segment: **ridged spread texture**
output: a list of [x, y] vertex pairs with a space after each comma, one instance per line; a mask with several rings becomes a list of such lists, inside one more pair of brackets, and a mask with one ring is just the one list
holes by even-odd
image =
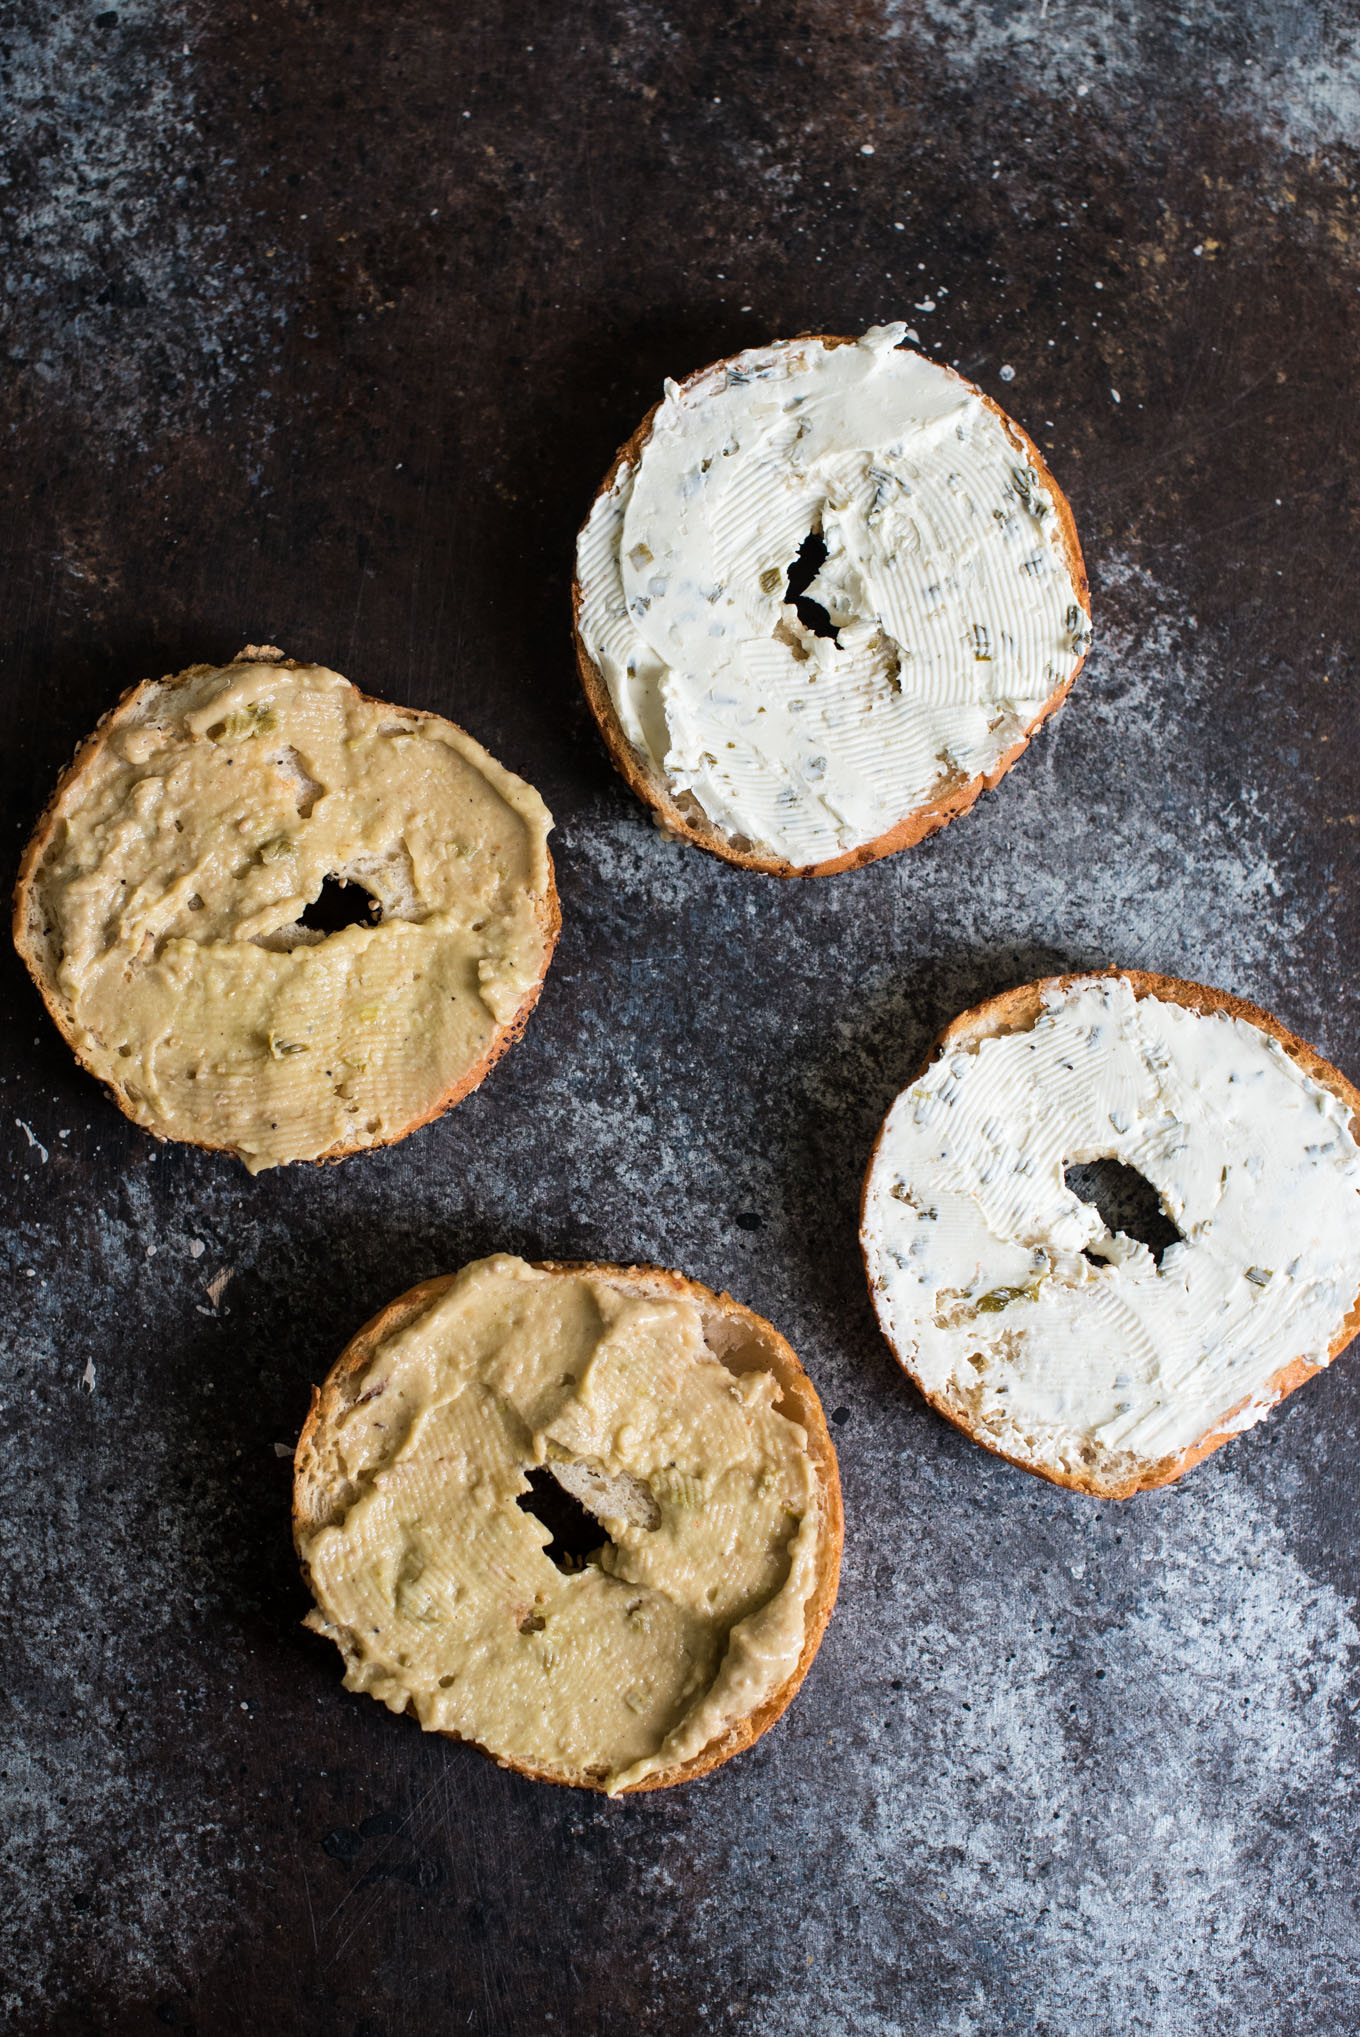
[[[136, 1121], [159, 1135], [234, 1149], [251, 1170], [387, 1141], [430, 1116], [466, 1081], [535, 991], [551, 948], [556, 913], [546, 838], [552, 822], [540, 798], [451, 723], [368, 700], [334, 671], [247, 658], [223, 669], [196, 668], [176, 682], [142, 688], [121, 706], [63, 788], [20, 902], [19, 944], [75, 1050]], [[324, 935], [299, 923], [330, 877], [370, 893], [382, 918]]]
[[[892, 1106], [865, 1191], [864, 1246], [875, 1302], [888, 1340], [926, 1393], [1010, 1457], [1112, 1486], [1177, 1457], [1217, 1430], [1248, 1427], [1270, 1411], [1275, 1378], [1298, 1358], [1322, 1365], [1360, 1290], [1360, 1160], [1345, 1104], [1304, 1071], [1272, 1036], [1242, 1018], [1135, 995], [1125, 979], [1087, 979], [1048, 995], [1036, 1024], [945, 1053]], [[1064, 1183], [1064, 1167], [1099, 1158], [1114, 1158], [1144, 1175], [1181, 1235], [1160, 1256], [1106, 1223]]]
[[[543, 1270], [504, 1255], [470, 1265], [426, 1311], [380, 1344], [346, 1404], [303, 1447], [298, 1542], [320, 1608], [309, 1623], [338, 1642], [346, 1660], [346, 1685], [416, 1714], [423, 1727], [472, 1739], [501, 1759], [565, 1780], [591, 1779], [615, 1791], [690, 1759], [781, 1689], [798, 1666], [819, 1560], [819, 1503], [805, 1432], [776, 1409], [776, 1381], [763, 1369], [732, 1373], [708, 1349], [697, 1305], [684, 1295], [639, 1295], [591, 1271]], [[519, 1502], [530, 1492], [526, 1468], [547, 1464], [601, 1521], [601, 1552], [579, 1569], [563, 1571], [546, 1554], [550, 1534]]]
[[[811, 339], [751, 350], [667, 392], [636, 457], [623, 463], [596, 502], [578, 543], [579, 631], [632, 747], [732, 839], [806, 868], [876, 840], [930, 800], [993, 769], [1075, 671], [1090, 630], [1052, 499], [1003, 419], [966, 382], [898, 344], [906, 328], [890, 324], [842, 346]], [[834, 636], [807, 627], [787, 593], [789, 567], [815, 532], [827, 554], [805, 597], [826, 609]]]

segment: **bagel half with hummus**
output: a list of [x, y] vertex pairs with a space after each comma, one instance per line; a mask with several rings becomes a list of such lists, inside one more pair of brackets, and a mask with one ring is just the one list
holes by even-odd
[[1072, 686], [1090, 639], [1090, 597], [1072, 512], [1032, 440], [992, 400], [947, 367], [901, 347], [905, 325], [874, 327], [860, 339], [812, 335], [747, 350], [674, 384], [616, 456], [578, 539], [573, 599], [578, 663], [585, 692], [617, 769], [668, 831], [743, 867], [786, 876], [821, 875], [861, 865], [922, 840], [996, 784]]
[[[23, 856], [15, 899], [14, 940], [65, 1040], [131, 1119], [156, 1136], [234, 1152], [252, 1172], [298, 1159], [329, 1160], [401, 1139], [473, 1090], [523, 1027], [538, 997], [560, 922], [542, 798], [448, 720], [368, 698], [336, 673], [252, 646], [225, 668], [202, 665], [128, 691], [73, 759]], [[308, 914], [327, 889], [351, 924], [309, 925]]]
[[[956, 1018], [888, 1115], [867, 1168], [861, 1236], [873, 1302], [892, 1351], [929, 1402], [967, 1435], [1010, 1462], [1074, 1490], [1112, 1499], [1170, 1483], [1270, 1409], [1344, 1350], [1360, 1325], [1360, 1091], [1268, 1013], [1225, 993], [1158, 975], [1132, 971], [1056, 977], [1016, 988]], [[1149, 1239], [1103, 1216], [1090, 1180], [1102, 1168], [1119, 1193], [1140, 1178], [1155, 1194]]]
[[[381, 1312], [351, 1342], [314, 1398], [296, 1453], [293, 1531], [304, 1574], [318, 1604], [306, 1623], [341, 1648], [346, 1686], [413, 1715], [424, 1729], [467, 1740], [522, 1775], [618, 1795], [696, 1779], [751, 1744], [783, 1713], [807, 1673], [834, 1605], [843, 1523], [835, 1457], [816, 1391], [786, 1341], [759, 1315], [673, 1271], [597, 1264], [531, 1263], [500, 1254], [417, 1286]], [[570, 1495], [588, 1532], [578, 1556], [552, 1556], [553, 1536], [531, 1509], [542, 1487], [559, 1504]]]

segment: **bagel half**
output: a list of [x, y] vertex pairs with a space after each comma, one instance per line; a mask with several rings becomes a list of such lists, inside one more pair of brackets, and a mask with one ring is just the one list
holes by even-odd
[[[128, 1116], [154, 1135], [235, 1153], [251, 1171], [299, 1159], [329, 1161], [401, 1139], [469, 1094], [522, 1029], [537, 1000], [560, 923], [544, 802], [453, 723], [371, 699], [335, 673], [251, 646], [225, 669], [204, 665], [130, 689], [76, 754], [26, 848], [15, 893], [14, 940], [59, 1031]], [[305, 917], [328, 883], [367, 907], [367, 923], [317, 931]]]
[[[886, 1119], [866, 1171], [860, 1234], [874, 1307], [894, 1355], [934, 1409], [984, 1448], [1055, 1483], [1106, 1499], [1170, 1484], [1331, 1362], [1360, 1327], [1360, 1091], [1269, 1013], [1225, 992], [1143, 971], [1051, 977], [1001, 994], [952, 1021]], [[1159, 1259], [1065, 1185], [1064, 1168], [1100, 1160], [1134, 1167], [1150, 1181], [1177, 1236]], [[1015, 1035], [1026, 1041], [1000, 1058], [988, 1048]]]
[[[591, 1263], [526, 1263], [502, 1255], [419, 1285], [388, 1306], [353, 1338], [314, 1399], [296, 1451], [294, 1541], [318, 1608], [306, 1622], [339, 1645], [347, 1682], [528, 1777], [619, 1795], [699, 1778], [750, 1745], [786, 1710], [812, 1662], [836, 1598], [843, 1527], [836, 1458], [816, 1391], [786, 1341], [755, 1312], [672, 1271]], [[547, 1557], [547, 1532], [520, 1504], [546, 1465], [608, 1532], [614, 1545], [568, 1573]], [[804, 1495], [799, 1520], [776, 1532], [769, 1572], [761, 1545], [776, 1503], [759, 1481], [794, 1477]], [[727, 1632], [723, 1595], [757, 1574], [775, 1587]], [[578, 1378], [547, 1380], [562, 1351], [590, 1346]], [[676, 1681], [686, 1662], [708, 1679], [685, 1700]], [[747, 1429], [767, 1454], [756, 1473], [742, 1454]], [[686, 1550], [707, 1547], [722, 1559], [690, 1571]], [[685, 1428], [697, 1392], [709, 1413], [696, 1434]], [[693, 1608], [719, 1603], [711, 1635]], [[625, 1684], [650, 1690], [649, 1677], [662, 1695], [637, 1703]], [[371, 1581], [378, 1572], [408, 1580], [391, 1591]]]
[[[1088, 584], [1071, 509], [1032, 439], [986, 394], [943, 365], [900, 350], [936, 407], [955, 405], [959, 435], [987, 441], [987, 457], [996, 467], [996, 502], [972, 503], [962, 525], [974, 554], [984, 559], [1004, 541], [1012, 547], [1007, 584], [1025, 591], [1050, 579], [1062, 624], [1053, 619], [1019, 650], [970, 578], [983, 570], [962, 556], [935, 562], [940, 583], [925, 590], [941, 607], [890, 628], [882, 609], [847, 606], [836, 616], [836, 654], [827, 651], [781, 592], [784, 573], [806, 532], [849, 523], [855, 509], [791, 474], [793, 529], [778, 535], [791, 510], [776, 501], [767, 543], [763, 514], [753, 509], [739, 530], [746, 573], [705, 594], [715, 614], [741, 610], [737, 623], [712, 626], [744, 630], [772, 677], [752, 686], [750, 713], [713, 724], [713, 751], [737, 752], [731, 773], [776, 784], [785, 810], [802, 816], [801, 844], [765, 839], [758, 824], [736, 826], [712, 815], [689, 779], [717, 778], [720, 759], [708, 753], [674, 768], [675, 734], [663, 696], [676, 674], [656, 669], [645, 683], [634, 674], [661, 656], [652, 637], [644, 641], [637, 618], [651, 598], [633, 587], [623, 557], [625, 516], [649, 450], [662, 428], [672, 437], [687, 418], [737, 386], [784, 374], [844, 347], [874, 348], [883, 357], [906, 330], [900, 326], [877, 328], [863, 340], [812, 333], [717, 361], [668, 389], [616, 455], [578, 538], [573, 610], [576, 653], [583, 688], [614, 765], [667, 832], [741, 867], [782, 876], [818, 876], [854, 868], [915, 844], [966, 810], [1004, 775], [1041, 725], [1064, 700], [1084, 660], [1091, 628]], [[886, 815], [873, 780], [890, 775], [884, 759], [917, 736], [921, 709], [912, 682], [938, 717], [934, 691], [963, 683], [958, 668], [942, 680], [938, 638], [955, 625], [953, 661], [982, 668], [1010, 656], [1020, 693], [991, 692], [986, 735], [976, 728], [954, 745], [958, 717], [931, 723], [933, 755]], [[836, 729], [819, 725], [812, 761], [789, 755], [771, 762], [774, 725], [788, 707], [777, 739], [788, 745], [788, 729], [811, 732], [821, 698], [797, 676], [812, 672], [826, 690], [847, 624], [863, 635], [878, 632], [865, 671], [829, 717], [869, 717], [859, 735], [849, 792], [854, 818], [827, 819], [821, 791], [806, 774], [838, 757]], [[706, 474], [724, 463], [696, 453], [683, 495], [700, 497]], [[673, 527], [706, 514], [703, 499], [674, 511]], [[925, 543], [909, 519], [901, 550]], [[915, 473], [899, 445], [899, 482]], [[638, 695], [625, 716], [619, 702], [630, 685]], [[967, 650], [958, 651], [957, 628], [967, 630]], [[772, 560], [752, 586], [765, 550]], [[912, 606], [900, 583], [897, 606]], [[684, 655], [673, 630], [668, 646]], [[828, 598], [847, 600], [844, 584]]]

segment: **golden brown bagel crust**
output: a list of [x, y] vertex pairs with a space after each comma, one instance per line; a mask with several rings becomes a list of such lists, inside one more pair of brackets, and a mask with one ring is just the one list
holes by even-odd
[[[942, 1031], [912, 1078], [914, 1083], [940, 1055], [971, 1048], [986, 1038], [1030, 1030], [1042, 1014], [1044, 996], [1105, 976], [1127, 980], [1136, 998], [1150, 997], [1206, 1015], [1221, 1013], [1248, 1023], [1274, 1038], [1305, 1074], [1341, 1101], [1351, 1113], [1351, 1133], [1360, 1140], [1360, 1091], [1312, 1047], [1281, 1024], [1271, 1013], [1230, 993], [1156, 973], [1112, 968], [1049, 977], [1011, 989], [959, 1015]], [[971, 1425], [960, 1407], [925, 1389], [909, 1364], [887, 1340], [903, 1370], [935, 1410], [973, 1441], [1021, 1469], [1094, 1498], [1122, 1499], [1172, 1483], [1234, 1437], [1233, 1418], [1251, 1400], [1278, 1403], [1325, 1367], [1301, 1356], [1276, 1372], [1263, 1390], [1244, 1397], [1219, 1425], [1179, 1453], [1157, 1460], [1120, 1481], [1045, 1468], [1000, 1449], [987, 1435]], [[1360, 1293], [1328, 1348], [1327, 1364], [1342, 1352], [1360, 1329]], [[861, 1252], [869, 1181], [885, 1134], [881, 1128], [870, 1157], [861, 1194]]]
[[[805, 1429], [822, 1512], [817, 1584], [805, 1608], [804, 1643], [795, 1670], [772, 1696], [687, 1762], [652, 1774], [616, 1794], [629, 1796], [699, 1778], [754, 1743], [782, 1715], [798, 1691], [817, 1652], [836, 1600], [843, 1542], [843, 1512], [837, 1460], [817, 1391], [787, 1341], [760, 1315], [673, 1270], [595, 1262], [541, 1261], [532, 1263], [538, 1271], [597, 1275], [636, 1294], [688, 1298], [699, 1308], [706, 1330], [715, 1318], [738, 1333], [743, 1371], [762, 1367], [773, 1374], [781, 1390], [781, 1412]], [[312, 1581], [301, 1549], [304, 1531], [327, 1520], [331, 1511], [317, 1439], [331, 1421], [349, 1405], [379, 1346], [424, 1312], [448, 1290], [456, 1276], [446, 1274], [419, 1283], [372, 1318], [347, 1345], [320, 1389], [313, 1388], [311, 1405], [296, 1449], [293, 1510], [294, 1540], [309, 1589]], [[583, 1771], [513, 1761], [473, 1743], [498, 1764], [533, 1779], [605, 1792], [605, 1782]]]
[[[637, 797], [653, 809], [664, 830], [740, 867], [782, 877], [816, 877], [858, 868], [917, 843], [969, 809], [984, 791], [994, 788], [1019, 757], [1041, 725], [1062, 705], [1085, 660], [1084, 651], [1067, 677], [995, 765], [918, 808], [870, 842], [812, 865], [797, 865], [753, 847], [742, 848], [705, 816], [691, 796], [683, 808], [660, 771], [631, 743], [622, 726], [602, 673], [585, 645], [579, 626], [584, 594], [575, 574], [572, 587], [574, 643], [582, 687], [615, 766]], [[1071, 508], [1033, 440], [990, 396], [942, 363], [936, 363], [998, 418], [1015, 448], [1022, 453], [1053, 500], [1065, 563], [1088, 621], [1091, 613], [1088, 580]], [[621, 469], [638, 463], [661, 405], [657, 402], [615, 456], [591, 506], [613, 488]], [[857, 344], [853, 336], [802, 333], [794, 340], [815, 340], [826, 347]], [[696, 371], [679, 386], [681, 392], [738, 358], [732, 355]]]
[[[155, 681], [149, 679], [125, 691], [78, 749], [60, 777], [23, 853], [15, 886], [12, 927], [14, 944], [34, 981], [48, 1013], [77, 1060], [99, 1079], [119, 1108], [132, 1117], [121, 1091], [88, 1067], [81, 1054], [66, 1006], [41, 958], [45, 930], [34, 879], [57, 826], [64, 797], [126, 718], [155, 692], [173, 688], [217, 667], [200, 664]], [[309, 1164], [331, 1164], [360, 1151], [372, 1151], [396, 1143], [454, 1106], [479, 1086], [494, 1065], [522, 1033], [538, 1001], [560, 930], [561, 916], [551, 853], [546, 850], [549, 881], [538, 915], [545, 943], [541, 972], [508, 1023], [497, 1027], [482, 1055], [429, 1108], [386, 1137], [352, 1144], [342, 1143], [312, 1158]], [[289, 671], [307, 668], [270, 646], [246, 646], [232, 663], [274, 663]], [[235, 1153], [233, 1146], [202, 1140], [173, 1139], [136, 1120], [138, 1128], [162, 1143], [191, 1144], [205, 1150]], [[400, 708], [402, 714], [418, 720], [445, 720], [424, 710]], [[369, 704], [391, 706], [354, 688], [360, 699]]]

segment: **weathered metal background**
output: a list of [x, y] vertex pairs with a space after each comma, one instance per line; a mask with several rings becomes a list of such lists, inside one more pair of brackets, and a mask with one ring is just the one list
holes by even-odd
[[[0, 1988], [13, 2028], [46, 2032], [731, 2033], [946, 2037], [1085, 2031], [1333, 2037], [1360, 2026], [1356, 1716], [1360, 1370], [1348, 1360], [1172, 1491], [1111, 1507], [1050, 1490], [960, 1441], [905, 1388], [873, 1328], [854, 1241], [858, 1181], [876, 1122], [938, 1025], [965, 1003], [1051, 967], [1117, 961], [1208, 979], [1265, 1003], [1357, 1075], [1357, 172], [1360, 16], [1295, 0], [990, 0], [693, 0], [691, 5], [261, 0], [12, 0], [0, 21], [4, 132], [3, 737], [10, 864], [73, 745], [126, 684], [265, 640], [335, 665], [368, 690], [452, 715], [543, 790], [554, 812], [565, 931], [537, 1019], [476, 1098], [390, 1153], [264, 1177], [136, 1134], [70, 1062], [12, 957], [4, 965], [3, 1579]], [[850, 1532], [840, 1610], [800, 1701], [757, 1750], [691, 1790], [616, 1805], [524, 1783], [340, 1690], [335, 1653], [301, 1631], [283, 1448], [349, 1331], [408, 1282], [499, 1247], [673, 1263], [763, 1309], [792, 1338], [837, 1417]], [[610, 455], [671, 374], [759, 338], [901, 317], [1030, 426], [1072, 497], [1092, 573], [1098, 645], [1069, 705], [994, 796], [932, 843], [857, 875], [783, 887], [665, 844], [608, 769], [574, 680], [566, 614], [571, 536]]]

